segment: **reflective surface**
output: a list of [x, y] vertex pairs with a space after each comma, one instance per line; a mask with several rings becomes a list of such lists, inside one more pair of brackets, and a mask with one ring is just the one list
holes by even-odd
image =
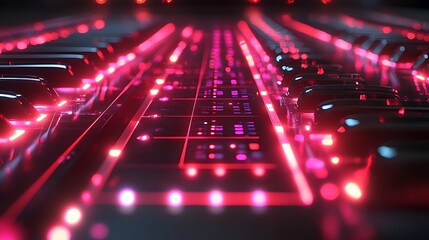
[[[428, 161], [425, 148], [427, 141], [427, 83], [425, 53], [428, 48], [426, 20], [417, 16], [413, 19], [400, 12], [346, 10], [337, 12], [272, 10], [248, 8], [235, 15], [165, 13], [137, 7], [126, 12], [102, 11], [17, 26], [14, 35], [4, 36], [0, 47], [3, 59], [13, 66], [25, 63], [32, 66], [21, 73], [40, 75], [55, 89], [62, 101], [48, 108], [36, 108], [44, 117], [28, 124], [0, 126], [8, 131], [0, 144], [0, 238], [11, 239], [277, 239], [287, 238], [310, 239], [423, 239], [429, 236], [427, 229]], [[304, 94], [320, 87], [331, 91], [328, 99], [345, 99], [323, 103], [318, 98], [304, 112], [301, 100]], [[394, 56], [404, 46], [420, 46], [421, 53], [408, 56], [412, 63], [403, 65]], [[308, 84], [298, 96], [287, 96], [289, 81], [297, 81], [310, 72]], [[336, 81], [312, 88], [311, 77], [360, 79], [350, 86]], [[343, 96], [346, 89], [361, 90], [353, 100]], [[62, 63], [68, 72], [56, 72], [51, 66]], [[353, 101], [365, 102], [359, 110]], [[377, 100], [370, 94], [385, 94]], [[392, 19], [408, 19], [399, 23]], [[397, 49], [389, 52], [387, 46]]]

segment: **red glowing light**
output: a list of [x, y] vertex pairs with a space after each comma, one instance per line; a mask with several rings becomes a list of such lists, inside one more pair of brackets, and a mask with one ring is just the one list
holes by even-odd
[[95, 77], [95, 81], [98, 82], [99, 82], [104, 79], [104, 75], [103, 74], [99, 74]]
[[67, 240], [71, 239], [71, 234], [69, 229], [63, 226], [55, 226], [49, 230], [47, 237], [48, 240]]
[[103, 29], [105, 26], [105, 21], [101, 20], [96, 20], [94, 23], [94, 27], [97, 29]]
[[260, 3], [260, 0], [247, 0], [250, 1], [248, 2], [252, 4], [256, 4]]
[[418, 74], [415, 76], [418, 80], [425, 81], [426, 80], [425, 76]]
[[331, 136], [329, 136], [324, 138], [323, 137], [322, 144], [323, 145], [328, 146], [332, 146], [333, 144], [333, 140]]
[[87, 33], [89, 30], [89, 29], [88, 25], [84, 24], [80, 24], [82, 25], [78, 25], [77, 28], [77, 32], [81, 34]]
[[339, 164], [340, 160], [339, 157], [332, 157], [331, 159], [331, 163], [335, 165]]
[[140, 5], [141, 4], [147, 3], [146, 2], [146, 0], [135, 0], [135, 3]]
[[209, 200], [211, 205], [214, 206], [218, 206], [222, 205], [223, 201], [223, 194], [219, 191], [212, 191], [209, 196]]
[[28, 43], [25, 41], [20, 41], [16, 44], [18, 45], [16, 45], [19, 50], [23, 50], [27, 48], [28, 47]]
[[382, 28], [383, 33], [387, 34], [392, 32], [392, 28], [387, 26], [386, 26]]
[[110, 66], [107, 70], [108, 73], [111, 74], [114, 72], [116, 71], [114, 70], [116, 70], [114, 66]]
[[23, 239], [21, 235], [21, 230], [17, 225], [17, 224], [12, 222], [12, 221], [4, 219], [0, 219], [0, 239], [5, 240], [18, 240]]
[[167, 4], [171, 4], [173, 0], [162, 0], [162, 3]]
[[182, 204], [183, 200], [183, 196], [181, 192], [173, 190], [168, 195], [168, 202], [170, 206], [180, 206]]
[[80, 222], [82, 215], [81, 211], [78, 208], [74, 207], [70, 207], [66, 212], [64, 216], [64, 220], [67, 224], [74, 225]]
[[86, 90], [90, 88], [92, 86], [88, 83], [87, 83], [82, 86], [82, 90]]
[[415, 39], [416, 35], [414, 33], [410, 32], [407, 33], [407, 38], [411, 40]]
[[14, 134], [9, 137], [9, 141], [13, 141], [17, 139], [25, 133], [25, 130], [23, 130], [17, 129], [19, 130], [15, 130]]
[[121, 206], [128, 207], [134, 205], [136, 198], [134, 190], [126, 189], [119, 192], [118, 198], [118, 202]]
[[112, 157], [119, 157], [121, 153], [121, 150], [119, 149], [112, 149], [109, 151], [109, 155]]
[[258, 177], [261, 177], [265, 175], [265, 169], [261, 167], [257, 167], [253, 169], [253, 174]]
[[101, 183], [103, 179], [102, 175], [97, 173], [98, 174], [94, 174], [91, 178], [91, 181], [94, 186], [99, 186]]
[[353, 182], [349, 182], [345, 185], [344, 189], [347, 195], [353, 199], [360, 199], [362, 197], [362, 193], [361, 189], [358, 184], [357, 184]]
[[339, 191], [338, 186], [332, 183], [326, 183], [322, 185], [320, 189], [320, 193], [323, 198], [331, 201], [337, 199], [339, 195]]
[[333, 1], [331, 0], [321, 0], [322, 3], [326, 5], [331, 3]]
[[150, 136], [146, 134], [144, 135], [139, 136], [138, 135], [137, 140], [142, 141], [144, 142], [149, 140], [150, 138]]
[[38, 118], [37, 117], [36, 121], [39, 122], [46, 118], [47, 115], [45, 114], [40, 114]]
[[225, 168], [221, 167], [217, 167], [216, 169], [215, 167], [214, 173], [216, 176], [221, 177], [225, 176], [226, 175], [226, 171]]
[[63, 100], [56, 106], [61, 107], [67, 103], [67, 101], [65, 100]]
[[190, 167], [192, 168], [187, 169], [186, 174], [190, 177], [194, 177], [196, 176], [198, 172], [196, 168]]
[[134, 60], [136, 57], [137, 56], [133, 53], [130, 53], [126, 55], [127, 60], [130, 61]]
[[335, 44], [335, 46], [345, 50], [351, 50], [352, 48], [352, 44], [341, 39], [337, 39], [334, 44]]
[[311, 131], [311, 125], [305, 125], [304, 129], [306, 130], [304, 131]]
[[189, 38], [193, 33], [193, 28], [189, 26], [188, 26], [184, 28], [181, 33], [182, 37], [187, 38]]
[[384, 59], [381, 61], [382, 65], [389, 67], [396, 67], [396, 63], [394, 62], [392, 62], [386, 59]]
[[260, 191], [256, 191], [252, 193], [252, 201], [253, 205], [260, 206], [265, 206], [267, 201], [267, 197], [265, 193], [266, 192]]

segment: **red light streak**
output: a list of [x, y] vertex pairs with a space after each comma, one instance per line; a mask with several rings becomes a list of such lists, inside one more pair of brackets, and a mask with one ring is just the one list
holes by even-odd
[[381, 61], [382, 65], [383, 65], [387, 67], [391, 67], [394, 68], [396, 67], [396, 63], [394, 62], [392, 62], [386, 59], [384, 59]]
[[62, 100], [60, 103], [59, 102], [57, 106], [60, 107], [64, 106], [67, 102], [66, 100]]
[[325, 42], [330, 42], [332, 38], [331, 34], [328, 33], [301, 22], [294, 20], [288, 15], [283, 15], [282, 20], [283, 20], [283, 24], [295, 30], [305, 34], [311, 37], [313, 37]]
[[36, 121], [39, 122], [46, 118], [47, 115], [45, 114], [40, 114], [38, 118], [37, 117]]
[[107, 3], [107, 0], [95, 0], [96, 3], [102, 5]]
[[171, 56], [169, 58], [170, 62], [174, 62], [173, 63], [177, 62], [184, 49], [186, 48], [187, 44], [183, 41], [181, 41], [173, 52]]
[[135, 0], [135, 3], [139, 5], [143, 4], [147, 2], [146, 0]]
[[168, 35], [172, 34], [175, 30], [175, 25], [171, 23], [168, 23], [159, 30], [148, 39], [139, 45], [137, 48], [139, 52], [144, 52], [158, 43], [162, 40], [166, 38]]
[[422, 75], [418, 74], [415, 76], [418, 80], [425, 81], [426, 79], [426, 77]]
[[25, 130], [23, 130], [17, 129], [19, 130], [15, 130], [15, 132], [9, 137], [9, 141], [14, 141], [24, 134], [25, 132]]
[[352, 44], [349, 43], [341, 39], [337, 39], [334, 44], [338, 47], [345, 50], [351, 50], [352, 48]]
[[[312, 204], [313, 200], [313, 196], [306, 179], [298, 164], [293, 151], [291, 147], [288, 139], [284, 132], [280, 119], [276, 112], [269, 112], [268, 110], [268, 114], [276, 134], [278, 140], [281, 145], [287, 161], [289, 169], [292, 173], [293, 177], [299, 192], [303, 204], [308, 205]], [[248, 64], [251, 72], [253, 76], [260, 76], [258, 69], [250, 63], [254, 62], [253, 57], [250, 52], [249, 48], [246, 42], [240, 34], [238, 38], [242, 52], [246, 58], [251, 60], [250, 62], [248, 59]], [[246, 37], [250, 39], [257, 39], [250, 30], [246, 22], [240, 21], [238, 24], [239, 28]], [[267, 91], [263, 81], [261, 78], [253, 78], [259, 91]], [[268, 96], [260, 96], [265, 104], [272, 104], [271, 98]], [[252, 42], [252, 46], [256, 46], [255, 49], [262, 48], [261, 44], [256, 40]]]

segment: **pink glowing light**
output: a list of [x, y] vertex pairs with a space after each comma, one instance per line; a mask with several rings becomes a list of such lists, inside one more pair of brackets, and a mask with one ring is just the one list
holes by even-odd
[[320, 189], [320, 193], [323, 198], [330, 201], [337, 199], [339, 195], [339, 190], [338, 186], [332, 183], [326, 183], [322, 185]]
[[103, 177], [102, 175], [97, 173], [98, 174], [94, 174], [91, 178], [91, 182], [94, 186], [98, 186], [102, 183]]
[[88, 32], [89, 30], [89, 29], [88, 25], [84, 24], [80, 24], [82, 25], [78, 25], [76, 30], [77, 30], [78, 33], [83, 34]]
[[56, 226], [52, 228], [48, 231], [47, 238], [49, 240], [70, 240], [71, 238], [71, 234], [69, 229], [63, 226]]
[[222, 193], [219, 191], [215, 191], [217, 190], [210, 192], [209, 199], [210, 205], [214, 206], [218, 206], [222, 205], [223, 201], [224, 198]]
[[18, 129], [9, 137], [9, 141], [13, 141], [17, 139], [25, 133], [25, 130]]
[[82, 215], [81, 210], [76, 207], [70, 207], [66, 212], [64, 216], [64, 220], [67, 224], [74, 225], [75, 225], [81, 221]]
[[129, 189], [125, 189], [125, 190], [120, 191], [118, 195], [118, 201], [119, 205], [120, 205], [124, 207], [128, 207], [134, 205], [134, 204], [136, 200], [136, 196], [134, 191]]
[[190, 168], [188, 168], [186, 172], [187, 176], [192, 177], [190, 178], [197, 176], [198, 172], [196, 168], [192, 167]]
[[257, 177], [261, 177], [265, 175], [265, 169], [261, 167], [257, 167], [253, 169], [253, 174]]
[[214, 174], [218, 177], [222, 177], [226, 175], [226, 171], [225, 168], [221, 167], [218, 167], [214, 169]]
[[94, 23], [94, 27], [97, 29], [103, 29], [105, 26], [105, 21], [101, 20], [96, 20]]
[[265, 206], [267, 202], [267, 197], [265, 192], [261, 191], [257, 190], [259, 191], [254, 191], [251, 198], [253, 205], [258, 206]]
[[334, 44], [335, 44], [335, 46], [344, 50], [351, 50], [352, 48], [352, 44], [349, 44], [351, 43], [345, 41], [342, 39], [337, 39]]
[[176, 207], [182, 205], [183, 201], [183, 197], [182, 193], [176, 190], [172, 190], [168, 195], [168, 203], [170, 206], [174, 206]]
[[107, 239], [107, 238], [109, 235], [109, 229], [107, 225], [101, 223], [97, 223], [97, 224], [92, 225], [90, 229], [90, 234], [92, 238], [98, 240]]

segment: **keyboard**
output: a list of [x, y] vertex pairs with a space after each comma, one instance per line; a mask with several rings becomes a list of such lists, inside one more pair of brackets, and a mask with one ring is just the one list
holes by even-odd
[[0, 239], [46, 239], [50, 240], [91, 239], [428, 239], [429, 153], [429, 105], [428, 101], [429, 61], [429, 22], [426, 9], [386, 8], [332, 6], [331, 1], [322, 1], [309, 8], [289, 0], [270, 7], [260, 1], [253, 1], [226, 9], [211, 9], [212, 5], [187, 9], [174, 1], [163, 1], [159, 4], [136, 1], [125, 7], [97, 0], [83, 12], [72, 8], [66, 11], [17, 18], [0, 29]]

